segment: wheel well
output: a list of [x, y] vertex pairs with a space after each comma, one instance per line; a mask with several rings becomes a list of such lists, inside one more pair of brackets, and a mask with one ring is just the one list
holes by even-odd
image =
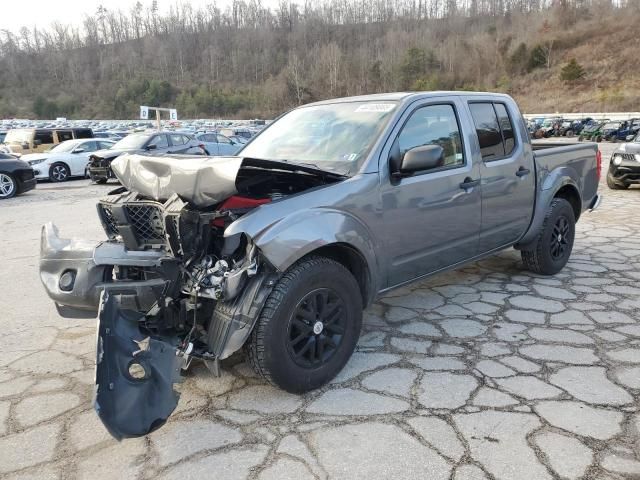
[[336, 243], [321, 247], [309, 253], [309, 255], [318, 255], [335, 260], [347, 268], [352, 274], [356, 280], [360, 288], [363, 304], [365, 307], [369, 304], [371, 289], [371, 281], [370, 272], [366, 261], [360, 252], [348, 244], [340, 243]]
[[577, 220], [580, 216], [582, 210], [581, 199], [579, 194], [577, 190], [574, 186], [570, 185], [565, 185], [556, 192], [554, 198], [562, 198], [568, 201], [572, 207], [574, 212], [575, 219]]

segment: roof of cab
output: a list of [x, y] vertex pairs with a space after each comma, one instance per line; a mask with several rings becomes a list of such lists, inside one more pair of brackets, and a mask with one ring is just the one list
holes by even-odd
[[328, 104], [342, 102], [352, 102], [393, 101], [409, 101], [421, 98], [449, 96], [484, 96], [496, 98], [510, 98], [508, 95], [499, 93], [489, 92], [455, 91], [412, 91], [407, 92], [399, 92], [372, 94], [355, 96], [329, 99], [310, 103], [303, 106]]

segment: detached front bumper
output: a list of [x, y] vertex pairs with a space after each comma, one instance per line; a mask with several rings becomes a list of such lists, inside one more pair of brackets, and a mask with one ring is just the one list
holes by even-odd
[[70, 313], [75, 309], [96, 313], [100, 302], [100, 295], [106, 284], [112, 281], [113, 266], [128, 266], [151, 267], [159, 265], [164, 254], [157, 251], [127, 251], [122, 244], [111, 242], [93, 242], [77, 239], [64, 239], [59, 237], [58, 231], [53, 223], [46, 223], [41, 230], [40, 277], [48, 295], [58, 306], [71, 307], [65, 311]]

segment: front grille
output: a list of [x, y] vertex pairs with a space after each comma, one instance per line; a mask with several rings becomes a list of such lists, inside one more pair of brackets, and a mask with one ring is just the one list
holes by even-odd
[[110, 205], [99, 204], [98, 210], [103, 224], [107, 234], [110, 237], [116, 237], [119, 233], [119, 229], [115, 218]]
[[125, 204], [124, 209], [127, 217], [133, 229], [138, 242], [142, 244], [149, 243], [153, 244], [164, 243], [165, 239], [165, 230], [162, 210], [157, 206], [145, 204]]
[[623, 153], [625, 154], [621, 154], [623, 160], [630, 161], [635, 161], [635, 157], [634, 154], [633, 154]]

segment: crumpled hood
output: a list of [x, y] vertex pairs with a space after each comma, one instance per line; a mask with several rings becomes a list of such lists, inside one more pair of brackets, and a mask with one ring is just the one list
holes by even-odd
[[91, 157], [106, 158], [113, 158], [125, 153], [136, 153], [140, 151], [139, 149], [130, 149], [126, 150], [120, 149], [101, 149], [91, 153]]
[[165, 201], [175, 193], [185, 200], [197, 207], [202, 208], [216, 204], [237, 193], [235, 179], [242, 162], [242, 157], [162, 156], [153, 157], [142, 155], [126, 154], [118, 157], [111, 163], [111, 169], [121, 183], [130, 191], [135, 191], [159, 201]]

